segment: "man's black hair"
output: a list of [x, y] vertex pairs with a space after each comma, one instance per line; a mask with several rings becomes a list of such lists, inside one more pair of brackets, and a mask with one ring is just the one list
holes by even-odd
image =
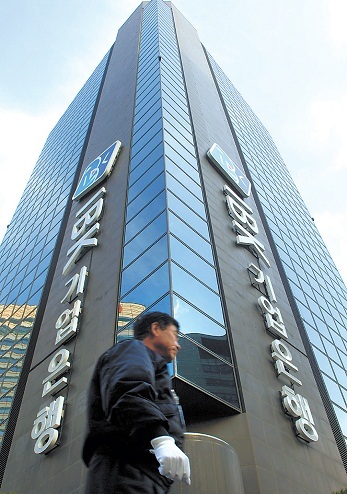
[[163, 331], [168, 325], [175, 325], [179, 330], [179, 323], [173, 317], [168, 314], [160, 312], [148, 312], [139, 318], [135, 323], [133, 328], [134, 332], [134, 338], [137, 339], [142, 340], [150, 334], [151, 328], [152, 323], [157, 322]]

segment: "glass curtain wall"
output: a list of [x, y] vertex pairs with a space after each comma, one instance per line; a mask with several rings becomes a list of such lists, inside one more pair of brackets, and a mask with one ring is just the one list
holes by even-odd
[[2, 441], [32, 330], [63, 217], [96, 100], [108, 57], [106, 55], [69, 107], [50, 134], [43, 149], [12, 219], [0, 248], [0, 402], [0, 445]]
[[[122, 274], [117, 335], [116, 340], [131, 336], [133, 319], [144, 310], [157, 310], [172, 313], [181, 324], [180, 339], [181, 351], [176, 361], [174, 373], [193, 385], [240, 409], [239, 399], [223, 313], [204, 202], [183, 76], [171, 10], [162, 0], [153, 0], [144, 8], [143, 15], [134, 116]], [[122, 314], [127, 314], [126, 322]]]
[[209, 54], [209, 61], [250, 173], [259, 199], [293, 295], [325, 384], [345, 438], [347, 438], [347, 290], [305, 205], [270, 135], [214, 60]]

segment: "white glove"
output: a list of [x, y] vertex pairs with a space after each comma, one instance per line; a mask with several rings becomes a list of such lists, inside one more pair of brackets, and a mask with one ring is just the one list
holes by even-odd
[[159, 473], [174, 481], [176, 480], [183, 481], [190, 486], [190, 467], [189, 458], [177, 447], [173, 438], [169, 436], [161, 436], [153, 439], [151, 442], [156, 458], [160, 465], [159, 469]]

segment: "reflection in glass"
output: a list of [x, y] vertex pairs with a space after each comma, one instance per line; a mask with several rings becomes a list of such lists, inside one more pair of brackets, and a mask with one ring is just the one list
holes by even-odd
[[170, 244], [171, 258], [175, 261], [214, 290], [218, 292], [218, 288], [215, 269], [208, 264], [200, 257], [174, 237], [170, 236]]
[[341, 367], [341, 366], [336, 364], [333, 362], [331, 362], [337, 381], [340, 385], [345, 387], [346, 389], [347, 387], [347, 375], [346, 370]]
[[202, 217], [206, 217], [205, 209], [203, 203], [197, 198], [184, 186], [179, 182], [171, 175], [168, 173], [166, 177], [167, 181], [167, 187], [177, 196], [198, 214]]
[[167, 263], [159, 269], [145, 280], [138, 286], [121, 299], [121, 302], [129, 302], [144, 305], [147, 307], [151, 305], [169, 291], [169, 278], [168, 265]]
[[175, 125], [176, 122], [178, 122], [187, 130], [191, 132], [191, 127], [189, 123], [189, 118], [187, 114], [185, 112], [181, 111], [180, 113], [175, 110], [171, 105], [167, 103], [164, 97], [163, 97], [162, 101], [163, 105], [163, 118], [168, 121], [172, 124]]
[[329, 390], [329, 394], [332, 401], [336, 404], [342, 407], [346, 407], [346, 404], [344, 400], [342, 395], [341, 390], [335, 381], [334, 381], [328, 377], [326, 375], [322, 374], [323, 378], [328, 390]]
[[123, 256], [123, 266], [125, 267], [134, 259], [139, 255], [162, 235], [167, 231], [166, 215], [164, 211], [163, 213], [152, 222], [141, 232], [137, 235], [125, 246]]
[[167, 236], [166, 235], [144, 253], [135, 261], [126, 268], [123, 272], [121, 288], [121, 295], [126, 293], [134, 286], [145, 278], [156, 268], [168, 258]]
[[137, 115], [136, 122], [133, 127], [133, 130], [134, 134], [145, 126], [146, 126], [148, 129], [151, 124], [152, 120], [154, 122], [156, 118], [157, 112], [160, 111], [161, 113], [161, 103], [159, 99], [154, 106], [153, 106], [149, 112], [146, 112], [140, 119]]
[[167, 195], [168, 199], [168, 206], [176, 215], [180, 217], [193, 228], [201, 235], [207, 239], [209, 239], [209, 234], [206, 221], [204, 221], [201, 217], [196, 215], [192, 210], [175, 196], [171, 193], [169, 191]]
[[167, 143], [165, 143], [165, 155], [169, 157], [170, 159], [184, 170], [189, 170], [190, 175], [190, 168], [193, 168], [192, 173], [196, 172], [195, 173], [195, 177], [193, 174], [193, 178], [197, 181], [199, 181], [199, 175], [197, 169], [197, 165], [196, 158], [191, 155], [183, 157], [178, 153], [176, 149], [172, 147]]
[[138, 149], [137, 154], [131, 159], [142, 161], [143, 157], [145, 157], [151, 153], [158, 145], [158, 144], [162, 142], [162, 132], [160, 129], [157, 134], [148, 142], [140, 149]]
[[156, 94], [156, 98], [155, 98], [151, 101], [149, 101], [143, 108], [141, 105], [141, 109], [136, 109], [136, 114], [134, 118], [134, 120], [135, 124], [141, 120], [145, 115], [150, 114], [155, 111], [155, 106], [160, 100], [160, 89]]
[[8, 420], [4, 420], [2, 423], [1, 420], [0, 418], [0, 444], [2, 441], [5, 429], [7, 425]]
[[164, 127], [165, 131], [166, 131], [186, 148], [190, 150], [194, 153], [194, 149], [192, 145], [191, 144], [192, 138], [192, 134], [177, 122], [176, 123], [175, 121], [173, 126], [169, 121], [164, 121]]
[[12, 404], [13, 396], [13, 392], [10, 392], [0, 398], [0, 420], [5, 420], [8, 415]]
[[160, 159], [155, 163], [147, 170], [142, 169], [143, 174], [134, 184], [131, 177], [130, 181], [131, 183], [128, 193], [128, 204], [156, 177], [160, 174], [164, 167], [163, 159]]
[[134, 156], [143, 148], [149, 143], [151, 143], [152, 139], [154, 142], [156, 138], [155, 136], [159, 133], [161, 134], [162, 124], [160, 119], [159, 121], [155, 123], [149, 131], [140, 137], [138, 141], [132, 145], [132, 156]]
[[309, 325], [306, 322], [305, 327], [306, 331], [312, 344], [313, 344], [317, 347], [323, 352], [325, 352], [325, 349], [323, 345], [322, 340], [318, 332]]
[[159, 71], [155, 72], [157, 73], [152, 74], [152, 76], [148, 78], [140, 85], [138, 85], [136, 104], [141, 103], [142, 99], [142, 97], [146, 97], [146, 96], [149, 92], [151, 90], [156, 87], [159, 87], [160, 81], [159, 75]]
[[140, 98], [139, 99], [136, 103], [136, 112], [142, 111], [140, 110], [146, 111], [152, 106], [153, 102], [157, 97], [158, 93], [160, 93], [160, 87], [156, 85], [155, 87], [151, 89], [152, 90], [145, 94], [141, 94]]
[[[144, 311], [155, 310], [171, 313], [177, 318], [186, 337], [181, 336], [183, 350], [179, 358], [179, 374], [194, 386], [199, 387], [240, 409], [231, 360], [229, 343], [225, 328], [210, 237], [202, 193], [194, 142], [191, 132], [189, 113], [171, 11], [167, 5], [150, 2], [144, 7], [141, 36], [138, 75], [140, 83], [137, 87], [136, 101], [141, 103], [136, 106], [134, 122], [137, 135], [133, 132], [125, 240], [116, 342], [133, 336], [133, 325], [135, 318]], [[158, 15], [165, 21], [165, 43], [158, 34]], [[163, 99], [159, 101], [157, 90], [146, 86], [153, 81], [156, 85], [156, 76], [160, 77], [161, 95]], [[164, 54], [162, 62], [150, 60], [154, 52]], [[160, 105], [163, 100], [165, 116], [153, 124], [154, 120], [161, 114]], [[170, 259], [167, 242], [170, 231]], [[165, 146], [165, 164], [162, 156]], [[169, 217], [169, 229], [165, 218]], [[163, 124], [165, 131], [159, 130]]]
[[152, 150], [148, 156], [141, 155], [135, 158], [137, 159], [132, 160], [130, 165], [131, 169], [130, 178], [130, 186], [137, 180], [150, 168], [151, 168], [154, 163], [163, 157], [163, 147], [161, 142], [156, 148]]
[[225, 328], [217, 324], [208, 317], [181, 299], [175, 294], [173, 298], [174, 316], [178, 321], [180, 325], [180, 332], [188, 336], [202, 345], [211, 351], [229, 361], [231, 360], [228, 340]]
[[130, 219], [136, 214], [157, 195], [160, 191], [164, 189], [165, 184], [164, 179], [164, 175], [163, 173], [157, 177], [153, 182], [146, 186], [128, 206], [127, 211], [127, 218]]
[[336, 347], [327, 340], [326, 338], [322, 337], [323, 343], [326, 349], [326, 352], [328, 356], [329, 354], [329, 358], [334, 360], [339, 364], [341, 364], [341, 362], [338, 355]]
[[[164, 136], [165, 144], [166, 144], [169, 145], [177, 151], [184, 159], [188, 161], [192, 160], [196, 161], [195, 156], [195, 151], [193, 146], [189, 146], [189, 150], [188, 151], [186, 147], [184, 147], [166, 131], [164, 131]], [[166, 145], [165, 145], [165, 149], [166, 149]]]
[[158, 196], [150, 203], [136, 216], [127, 224], [125, 238], [125, 242], [127, 242], [137, 234], [141, 230], [153, 220], [159, 213], [165, 209], [165, 193], [163, 192]]
[[178, 166], [170, 160], [171, 159], [166, 158], [166, 170], [174, 176], [178, 180], [184, 185], [196, 196], [202, 201], [203, 201], [202, 193], [200, 185], [193, 180], [192, 176], [187, 174], [188, 170], [185, 172]]
[[347, 412], [345, 411], [333, 404], [333, 406], [341, 427], [342, 432], [347, 438]]
[[181, 336], [179, 342], [181, 349], [177, 357], [177, 374], [197, 386], [210, 392], [227, 402], [237, 407], [240, 407], [237, 391], [233, 367], [220, 359], [199, 347], [189, 340]]
[[321, 352], [317, 349], [316, 351], [315, 349], [315, 356], [317, 360], [321, 370], [327, 374], [331, 376], [333, 376], [333, 373], [330, 362], [326, 355]]
[[197, 252], [205, 259], [213, 265], [213, 260], [211, 246], [207, 241], [191, 229], [188, 225], [175, 215], [173, 213], [169, 213], [169, 220], [170, 230], [175, 236], [188, 245]]
[[174, 292], [175, 292], [209, 315], [218, 322], [222, 324], [224, 323], [220, 298], [214, 293], [174, 263], [172, 263], [172, 285]]
[[134, 303], [124, 303], [120, 302], [118, 309], [118, 331], [125, 326], [131, 321], [140, 315], [146, 308], [145, 306], [140, 304]]
[[[117, 330], [120, 334], [119, 338], [122, 339], [133, 337], [133, 333], [132, 329], [134, 320], [147, 309], [144, 305], [133, 303], [125, 303], [121, 302], [119, 305], [119, 315], [118, 326]], [[171, 297], [167, 296], [162, 299], [155, 303], [155, 304], [148, 308], [148, 310], [153, 311], [157, 311], [166, 313], [170, 313], [170, 298]], [[115, 341], [120, 341], [117, 334], [116, 336], [117, 340]]]

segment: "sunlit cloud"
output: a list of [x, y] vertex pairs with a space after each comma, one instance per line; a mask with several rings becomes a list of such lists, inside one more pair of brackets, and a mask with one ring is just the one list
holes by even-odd
[[345, 127], [347, 108], [347, 94], [343, 94], [332, 99], [328, 99], [312, 101], [311, 106], [311, 118], [312, 124], [310, 137], [317, 147], [328, 146], [331, 150], [331, 160], [329, 164], [330, 169], [335, 172], [343, 169], [347, 169], [347, 144]]
[[330, 0], [328, 6], [328, 11], [329, 25], [328, 23], [330, 37], [334, 45], [338, 51], [341, 50], [341, 55], [343, 49], [347, 44], [347, 34], [346, 25], [347, 9], [347, 5], [345, 0]]
[[175, 317], [179, 319], [185, 314], [189, 314], [189, 310], [187, 306], [186, 307], [182, 306], [182, 305], [179, 299], [177, 297], [175, 298], [174, 311]]

